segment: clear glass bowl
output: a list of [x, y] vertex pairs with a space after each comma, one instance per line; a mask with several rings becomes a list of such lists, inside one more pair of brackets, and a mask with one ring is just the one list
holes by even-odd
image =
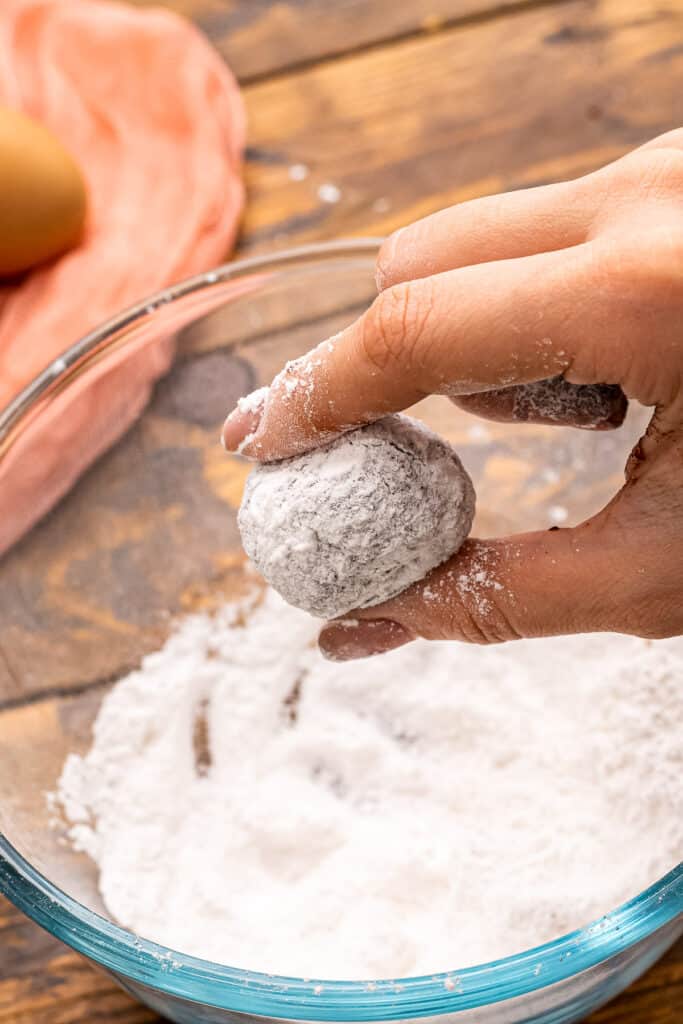
[[[366, 983], [273, 977], [205, 962], [138, 938], [108, 919], [97, 890], [95, 867], [70, 849], [49, 815], [44, 793], [53, 788], [67, 751], [88, 749], [91, 723], [108, 686], [163, 642], [178, 614], [212, 606], [239, 592], [243, 569], [235, 516], [248, 467], [237, 457], [227, 457], [217, 442], [222, 418], [238, 396], [269, 380], [281, 365], [352, 320], [372, 299], [375, 240], [326, 245], [229, 265], [169, 289], [108, 322], [64, 353], [0, 417], [0, 544], [43, 511], [41, 496], [56, 496], [96, 454], [108, 449], [51, 513], [4, 556], [0, 578], [3, 633], [0, 660], [0, 891], [47, 930], [112, 973], [126, 989], [172, 1020], [185, 1023], [234, 1021], [237, 1017], [327, 1021], [395, 1020], [454, 1015], [458, 1022], [569, 1024], [620, 992], [657, 959], [683, 931], [683, 865], [596, 924], [537, 949], [501, 961], [435, 976]], [[633, 410], [625, 427], [613, 434], [482, 423], [453, 408], [445, 399], [429, 399], [414, 412], [455, 442], [477, 482], [479, 536], [576, 521], [600, 506], [618, 485], [627, 451], [642, 427], [642, 411]], [[76, 399], [86, 411], [77, 437], [64, 444], [59, 432]], [[173, 368], [152, 390], [150, 381], [164, 371], [175, 352]]]

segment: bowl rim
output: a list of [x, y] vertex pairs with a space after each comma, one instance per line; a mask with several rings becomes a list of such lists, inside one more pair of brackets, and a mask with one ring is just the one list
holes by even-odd
[[101, 346], [111, 335], [151, 316], [158, 310], [172, 302], [212, 286], [229, 282], [255, 272], [262, 273], [277, 272], [313, 261], [317, 263], [338, 260], [366, 259], [377, 254], [384, 238], [368, 236], [310, 244], [221, 264], [210, 270], [184, 279], [150, 295], [104, 321], [65, 349], [59, 356], [51, 360], [0, 412], [0, 441], [4, 438], [33, 405], [48, 391], [53, 389], [75, 365]]
[[[432, 1016], [484, 1006], [537, 991], [599, 965], [683, 915], [683, 862], [637, 896], [587, 926], [545, 944], [496, 961], [433, 975], [369, 981], [290, 978], [230, 967], [183, 954], [141, 938], [83, 906], [35, 869], [0, 831], [0, 890], [15, 906], [60, 940], [114, 973], [168, 995], [222, 1009], [287, 1020], [341, 1021], [405, 1019]], [[124, 327], [151, 315], [166, 304], [194, 292], [257, 271], [280, 271], [313, 262], [367, 258], [375, 255], [382, 239], [361, 238], [314, 244], [232, 262], [184, 280], [124, 310], [84, 336], [45, 368], [0, 414], [0, 439], [6, 436], [37, 402], [69, 373], [70, 368]]]
[[382, 1021], [429, 1017], [483, 1006], [529, 994], [571, 978], [630, 948], [683, 914], [683, 863], [631, 900], [583, 928], [545, 944], [496, 961], [432, 975], [391, 979], [353, 981], [287, 977], [231, 967], [193, 957], [141, 938], [82, 905], [41, 875], [0, 833], [0, 890], [14, 905], [50, 933], [95, 962], [121, 976], [171, 996], [253, 1016], [302, 1021]]

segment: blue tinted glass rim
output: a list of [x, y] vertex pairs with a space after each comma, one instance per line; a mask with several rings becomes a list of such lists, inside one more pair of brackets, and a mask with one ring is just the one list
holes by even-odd
[[[395, 1020], [436, 1015], [470, 1009], [537, 991], [607, 960], [683, 914], [683, 862], [641, 894], [589, 926], [544, 945], [503, 960], [431, 976], [363, 982], [287, 978], [236, 969], [190, 957], [142, 939], [84, 907], [45, 878], [0, 833], [0, 890], [11, 902], [54, 936], [104, 967], [165, 994], [229, 1010], [284, 1019], [322, 1021]], [[0, 415], [0, 438], [13, 429], [26, 413], [74, 364], [105, 344], [108, 337], [151, 314], [150, 310], [213, 285], [258, 272], [277, 272], [335, 261], [372, 263], [381, 239], [354, 239], [298, 248], [278, 254], [235, 262], [182, 282], [124, 311], [81, 339], [41, 372]]]
[[163, 993], [225, 1009], [261, 1016], [313, 1021], [392, 1020], [431, 1016], [479, 1007], [533, 992], [568, 978], [605, 961], [683, 915], [683, 862], [643, 893], [587, 927], [521, 954], [478, 966], [427, 976], [370, 982], [288, 978], [233, 968], [193, 958], [140, 938], [84, 907], [42, 876], [0, 834], [0, 891], [18, 908], [59, 939], [102, 966]]

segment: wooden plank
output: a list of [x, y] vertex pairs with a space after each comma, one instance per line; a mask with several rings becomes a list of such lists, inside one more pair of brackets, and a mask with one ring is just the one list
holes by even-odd
[[[240, 251], [245, 253], [340, 236], [381, 234], [443, 206], [483, 194], [575, 176], [601, 165], [657, 134], [683, 123], [683, 3], [679, 0], [576, 0], [567, 4], [536, 9], [397, 44], [247, 87], [245, 92], [250, 122], [250, 161], [247, 174], [249, 196]], [[339, 202], [326, 203], [317, 190], [326, 182], [339, 188]], [[289, 170], [294, 164], [305, 164], [311, 172], [304, 181], [291, 181]]]
[[[208, 36], [243, 83], [306, 64], [364, 48], [390, 42], [398, 37], [435, 32], [447, 26], [477, 18], [496, 15], [506, 10], [563, 2], [563, 0], [400, 0], [396, 3], [379, 0], [278, 0], [165, 0], [164, 6], [191, 18]], [[158, 6], [158, 0], [127, 0], [138, 6]]]
[[85, 959], [68, 949], [18, 912], [5, 900], [0, 898], [0, 1023], [5, 1024], [91, 1024], [96, 1021], [126, 1024], [150, 1024], [162, 1021], [159, 1017], [131, 999], [105, 974], [93, 969]]
[[[0, 960], [0, 1024], [90, 1024], [97, 1020], [113, 1024], [162, 1024], [162, 1019], [136, 1003], [105, 975], [92, 969], [80, 956], [67, 949], [25, 918], [0, 896], [0, 942], [3, 954]], [[587, 1019], [587, 1024], [680, 1024], [680, 1008], [683, 1003], [683, 939], [666, 956], [619, 998]]]
[[[247, 89], [255, 145], [268, 158], [252, 165], [243, 247], [245, 251], [388, 227], [467, 196], [579, 172], [672, 125], [683, 104], [678, 83], [683, 76], [683, 0], [655, 6], [648, 0], [575, 0], [566, 6], [533, 10], [346, 59]], [[169, 626], [168, 614], [205, 599], [207, 578], [233, 587], [239, 546], [229, 505], [237, 503], [244, 467], [226, 459], [215, 441], [222, 416], [235, 397], [277, 369], [285, 354], [280, 348], [260, 370], [227, 351], [179, 365], [158, 391], [155, 404], [106, 461], [95, 467], [54, 516], [4, 560], [0, 584], [0, 703], [81, 688], [135, 666], [142, 653], [158, 645]], [[328, 205], [317, 198], [314, 185], [327, 178], [340, 187], [340, 202]], [[287, 173], [288, 164], [301, 160], [314, 168], [309, 179], [293, 183]], [[373, 210], [372, 196], [391, 205], [383, 214]], [[309, 343], [325, 335], [309, 327]]]

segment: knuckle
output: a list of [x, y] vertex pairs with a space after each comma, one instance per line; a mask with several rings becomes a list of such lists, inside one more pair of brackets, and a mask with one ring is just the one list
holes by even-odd
[[667, 147], [665, 148], [653, 150], [651, 164], [649, 169], [644, 176], [646, 184], [650, 184], [653, 189], [668, 193], [672, 191], [680, 196], [683, 189], [683, 148]]
[[399, 361], [403, 341], [401, 320], [395, 318], [395, 302], [393, 296], [394, 289], [382, 293], [371, 306], [363, 321], [360, 342], [363, 354], [369, 364], [376, 369], [384, 373], [393, 364]]
[[525, 634], [514, 620], [525, 617], [524, 609], [517, 606], [517, 599], [500, 572], [501, 551], [487, 542], [468, 540], [456, 556], [437, 570], [434, 577], [429, 579], [427, 598], [421, 602], [423, 612], [420, 617], [430, 631], [428, 639], [453, 639], [481, 645], [497, 644], [520, 638]]
[[370, 308], [363, 322], [361, 337], [362, 350], [369, 363], [382, 372], [386, 372], [393, 367], [407, 368], [416, 365], [416, 354], [420, 347], [428, 320], [431, 306], [428, 287], [422, 282], [418, 285], [409, 282], [393, 286], [381, 293]]
[[395, 271], [396, 257], [399, 237], [403, 229], [399, 229], [383, 241], [376, 260], [375, 277], [378, 290], [382, 292], [394, 282], [395, 278]]
[[468, 595], [467, 599], [455, 600], [449, 611], [449, 621], [447, 625], [447, 631], [451, 637], [482, 645], [498, 644], [521, 638], [522, 634], [513, 624], [507, 611], [500, 602], [489, 596], [477, 595]]
[[640, 198], [647, 198], [676, 195], [680, 196], [683, 189], [683, 143], [680, 148], [671, 142], [661, 147], [636, 151], [625, 160], [626, 186], [636, 187]]
[[668, 294], [678, 297], [683, 293], [683, 215], [677, 226], [671, 225], [663, 226], [646, 241], [646, 257], [643, 262], [643, 272], [650, 286], [655, 290], [657, 295]]
[[611, 167], [605, 216], [596, 224], [594, 238], [596, 242], [597, 268], [606, 284], [628, 289], [680, 285], [683, 281], [683, 132], [681, 147], [649, 148], [635, 152]]
[[514, 625], [506, 608], [499, 602], [489, 598], [489, 608], [480, 617], [479, 625], [482, 632], [486, 637], [489, 644], [500, 643], [521, 639], [524, 634]]
[[660, 302], [668, 298], [679, 301], [683, 292], [683, 211], [679, 222], [668, 220], [651, 224], [627, 238], [621, 234], [604, 237], [600, 243], [596, 269], [602, 284], [611, 292], [631, 303], [632, 299]]

